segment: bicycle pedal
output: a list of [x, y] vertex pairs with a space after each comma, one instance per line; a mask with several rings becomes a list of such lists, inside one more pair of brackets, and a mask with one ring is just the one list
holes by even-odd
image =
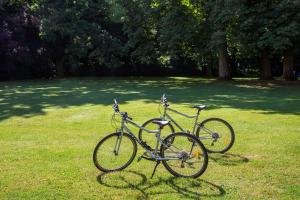
[[181, 162], [181, 166], [179, 167], [184, 168], [185, 167], [183, 162], [182, 164]]
[[141, 156], [139, 156], [137, 160], [137, 162], [140, 162], [143, 157]]
[[190, 142], [194, 142], [194, 140], [190, 138], [188, 138], [189, 143]]
[[143, 159], [149, 159], [150, 157], [148, 154], [148, 152], [144, 152], [141, 156], [138, 157], [137, 162], [141, 161]]

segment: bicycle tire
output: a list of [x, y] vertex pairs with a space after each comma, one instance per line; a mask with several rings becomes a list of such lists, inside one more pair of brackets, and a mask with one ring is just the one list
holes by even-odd
[[223, 124], [227, 127], [230, 132], [230, 141], [226, 147], [219, 150], [215, 150], [211, 149], [206, 145], [204, 145], [209, 153], [224, 153], [231, 149], [235, 141], [235, 135], [234, 131], [232, 127], [228, 122], [223, 119], [219, 118], [208, 118], [201, 122], [196, 131], [196, 137], [198, 137], [199, 139], [201, 129], [202, 129], [201, 127], [206, 126], [204, 125], [210, 122], [215, 121], [219, 122]]
[[[203, 163], [199, 171], [189, 176], [181, 174], [175, 171], [168, 162], [168, 160], [162, 160], [162, 162], [165, 168], [173, 175], [177, 177], [196, 178], [200, 176], [206, 171], [208, 164], [208, 155], [207, 151], [205, 147], [198, 138], [193, 135], [181, 132], [176, 132], [178, 133], [174, 133], [168, 136], [164, 139], [164, 144], [168, 144], [168, 140], [169, 140], [174, 141], [170, 143], [172, 145], [175, 140], [176, 143], [177, 139], [174, 138], [177, 137], [187, 137], [187, 141], [191, 141], [196, 142], [202, 151], [201, 157], [202, 156], [203, 158]], [[165, 150], [168, 149], [164, 146], [166, 145], [161, 145], [160, 150], [160, 154], [164, 159], [165, 155]], [[173, 139], [170, 138], [173, 137]]]
[[[133, 151], [131, 156], [129, 160], [124, 164], [117, 168], [113, 169], [108, 169], [105, 167], [104, 167], [99, 163], [97, 155], [99, 149], [104, 142], [112, 137], [117, 136], [118, 138], [121, 134], [121, 132], [117, 132], [110, 134], [100, 140], [97, 144], [94, 150], [93, 155], [93, 161], [96, 167], [101, 171], [106, 172], [110, 172], [122, 170], [129, 166], [131, 164], [135, 157], [137, 152], [137, 144], [134, 138], [127, 133], [123, 133], [123, 136], [121, 137], [125, 137], [129, 139], [132, 143], [133, 147]], [[125, 148], [129, 148], [128, 146]]]

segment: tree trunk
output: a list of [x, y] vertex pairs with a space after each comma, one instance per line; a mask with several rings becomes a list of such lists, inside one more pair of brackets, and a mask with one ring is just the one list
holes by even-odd
[[283, 78], [286, 80], [295, 80], [294, 67], [294, 58], [292, 50], [286, 50], [283, 55], [284, 56], [283, 63]]
[[227, 51], [226, 47], [222, 47], [224, 48], [219, 49], [218, 55], [219, 63], [219, 79], [224, 80], [229, 80], [231, 79], [230, 68], [229, 70], [228, 59]]
[[263, 80], [268, 80], [272, 79], [271, 66], [270, 60], [270, 56], [268, 52], [265, 49], [262, 53], [261, 58], [261, 73], [260, 78]]

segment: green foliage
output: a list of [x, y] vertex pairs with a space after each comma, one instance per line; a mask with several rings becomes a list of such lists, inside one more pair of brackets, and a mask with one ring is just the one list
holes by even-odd
[[128, 41], [126, 44], [126, 48], [133, 59], [138, 60], [142, 63], [157, 63], [163, 65], [167, 64], [160, 58], [172, 57], [170, 58], [181, 58], [199, 61], [201, 56], [206, 53], [206, 44], [204, 39], [208, 35], [200, 33], [205, 31], [205, 13], [200, 5], [201, 2], [183, 1], [174, 1], [170, 0], [164, 1], [159, 0], [151, 1], [139, 0], [141, 1], [127, 1], [123, 3], [126, 13], [124, 30], [128, 37]]
[[259, 54], [262, 50], [267, 49], [272, 52], [281, 52], [284, 50], [296, 47], [297, 41], [300, 35], [300, 15], [299, 13], [300, 5], [298, 1], [289, 1], [277, 0], [273, 1], [269, 0], [270, 1], [244, 1], [239, 12], [239, 20], [235, 32], [239, 38], [236, 42], [237, 44], [241, 44], [240, 51], [245, 51], [245, 55], [250, 53], [251, 55]]
[[159, 57], [159, 51], [157, 43], [157, 35], [156, 24], [151, 14], [153, 8], [151, 6], [151, 2], [146, 0], [141, 0], [135, 1], [129, 0], [131, 1], [122, 1], [122, 6], [124, 7], [126, 14], [124, 21], [124, 33], [128, 38], [128, 39], [124, 47], [127, 52], [131, 58], [131, 64], [139, 63], [148, 64], [156, 64]]
[[41, 37], [50, 42], [52, 42], [63, 47], [63, 52], [69, 64], [74, 67], [82, 65], [86, 65], [93, 64], [114, 66], [119, 65], [120, 60], [118, 58], [121, 47], [119, 39], [112, 35], [107, 28], [109, 21], [107, 12], [109, 8], [107, 3], [101, 0], [97, 1], [93, 0], [77, 0], [73, 1], [47, 0], [41, 0], [39, 3], [39, 13], [41, 18], [42, 26]]
[[159, 33], [158, 40], [161, 45], [161, 47], [167, 54], [172, 55], [180, 55], [188, 58], [192, 58], [196, 59], [199, 54], [204, 52], [205, 43], [203, 39], [204, 39], [205, 35], [200, 32], [204, 30], [205, 14], [201, 7], [194, 5], [189, 1], [161, 1], [158, 8], [157, 13], [159, 13], [158, 24], [157, 28]]
[[28, 7], [36, 16], [41, 28], [39, 35], [47, 44], [50, 54], [50, 63], [54, 63], [57, 68], [62, 68], [70, 74], [79, 69], [86, 71], [97, 68], [102, 68], [108, 71], [115, 71], [117, 67], [123, 68], [129, 71], [134, 71], [138, 67], [151, 71], [155, 66], [161, 69], [172, 68], [176, 65], [183, 71], [194, 69], [212, 68], [221, 52], [224, 54], [223, 59], [224, 66], [230, 63], [232, 69], [237, 72], [242, 63], [256, 69], [251, 63], [264, 52], [282, 57], [284, 50], [294, 51], [295, 55], [299, 57], [300, 31], [300, 1], [268, 0], [261, 1], [243, 0], [129, 0], [75, 0], [71, 1], [49, 0], [3, 0], [0, 5], [21, 6]]

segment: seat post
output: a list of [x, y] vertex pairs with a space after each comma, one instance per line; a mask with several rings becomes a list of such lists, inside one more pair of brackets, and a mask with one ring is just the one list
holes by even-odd
[[194, 125], [193, 129], [192, 134], [195, 135], [196, 128], [197, 126], [198, 120], [200, 113], [200, 109], [198, 109], [197, 114], [196, 116]]
[[157, 151], [158, 153], [158, 149], [160, 142], [160, 138], [161, 130], [162, 130], [160, 126], [159, 125], [159, 130], [156, 134], [156, 138], [157, 142], [156, 140], [155, 154], [155, 158], [158, 158], [158, 154]]

